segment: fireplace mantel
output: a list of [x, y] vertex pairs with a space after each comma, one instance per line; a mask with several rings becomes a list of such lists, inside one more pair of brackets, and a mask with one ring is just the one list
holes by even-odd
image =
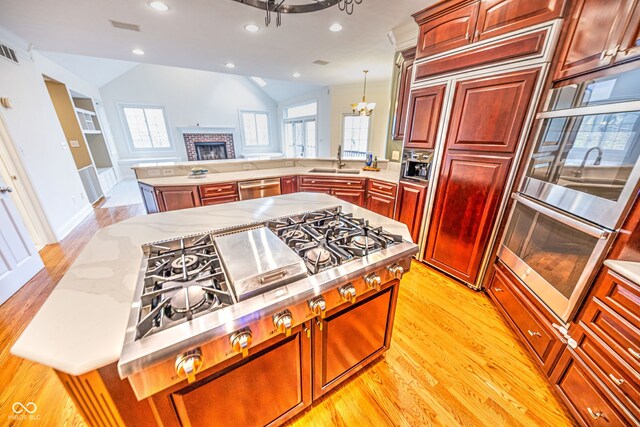
[[203, 145], [224, 144], [226, 157], [231, 159], [236, 158], [234, 142], [238, 136], [236, 134], [236, 128], [228, 127], [192, 126], [194, 127], [182, 127], [178, 128], [182, 135], [185, 145], [187, 157], [189, 161], [195, 161], [210, 160], [200, 156], [203, 149]]

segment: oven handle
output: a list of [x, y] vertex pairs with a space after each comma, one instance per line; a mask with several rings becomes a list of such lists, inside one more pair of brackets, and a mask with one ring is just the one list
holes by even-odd
[[512, 197], [518, 202], [557, 221], [594, 237], [601, 239], [608, 238], [611, 234], [611, 232], [605, 229], [594, 226], [573, 218], [567, 215], [560, 213], [555, 210], [551, 209], [522, 196], [521, 194], [514, 193]]

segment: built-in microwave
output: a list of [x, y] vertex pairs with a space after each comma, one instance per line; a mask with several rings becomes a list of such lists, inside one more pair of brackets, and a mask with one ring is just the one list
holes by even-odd
[[612, 230], [619, 228], [624, 215], [637, 191], [640, 177], [640, 69], [552, 89], [545, 110], [537, 116], [537, 128], [534, 145], [520, 190], [524, 194], [561, 210]]

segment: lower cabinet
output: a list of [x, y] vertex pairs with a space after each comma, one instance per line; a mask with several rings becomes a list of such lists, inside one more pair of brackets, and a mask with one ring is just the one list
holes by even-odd
[[332, 189], [330, 194], [340, 199], [353, 204], [363, 207], [365, 206], [365, 190], [358, 190], [336, 189]]
[[323, 320], [319, 319], [313, 325], [313, 396], [314, 400], [323, 395], [345, 380], [389, 348], [391, 339], [398, 286], [391, 286], [347, 307], [339, 307], [335, 314], [328, 313], [327, 317]]
[[169, 187], [155, 187], [155, 193], [159, 211], [163, 212], [191, 208], [201, 206], [201, 202], [197, 186], [171, 186]]
[[426, 197], [426, 187], [422, 185], [403, 182], [400, 182], [399, 186], [394, 219], [403, 223], [407, 226], [414, 242], [418, 241], [419, 237]]
[[395, 205], [395, 197], [386, 196], [370, 192], [367, 196], [366, 201], [365, 207], [369, 210], [390, 218], [393, 218], [394, 211]]
[[285, 176], [281, 178], [281, 194], [288, 194], [298, 192], [298, 176]]

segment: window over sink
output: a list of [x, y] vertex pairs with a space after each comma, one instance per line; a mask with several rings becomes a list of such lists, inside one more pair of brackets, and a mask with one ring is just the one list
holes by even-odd
[[342, 137], [342, 156], [346, 159], [364, 159], [368, 150], [370, 135], [370, 125], [371, 121], [369, 116], [363, 116], [351, 114], [346, 114], [343, 116]]
[[164, 108], [155, 106], [138, 106], [126, 105], [121, 107], [129, 137], [130, 148], [134, 151], [151, 150], [168, 150], [172, 148], [172, 143], [169, 134]]

